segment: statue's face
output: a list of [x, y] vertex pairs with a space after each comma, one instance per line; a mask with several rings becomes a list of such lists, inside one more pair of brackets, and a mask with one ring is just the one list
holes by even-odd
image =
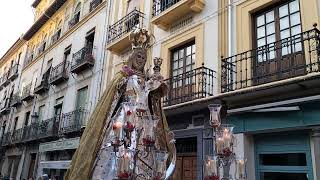
[[146, 65], [146, 60], [147, 54], [145, 50], [140, 49], [136, 49], [131, 56], [130, 59], [132, 62], [132, 68], [139, 71], [143, 71], [144, 69], [145, 63]]

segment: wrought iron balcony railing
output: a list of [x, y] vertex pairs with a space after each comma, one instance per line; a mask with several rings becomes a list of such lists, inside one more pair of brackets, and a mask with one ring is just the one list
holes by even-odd
[[12, 66], [9, 71], [8, 79], [12, 81], [13, 80], [17, 77], [18, 77], [19, 64], [16, 64]]
[[32, 87], [32, 83], [30, 83], [24, 87], [22, 93], [21, 100], [24, 101], [29, 101], [33, 99], [34, 97], [34, 95], [33, 95], [31, 87]]
[[88, 113], [86, 110], [82, 109], [80, 109], [67, 113], [65, 113], [61, 115], [61, 120], [59, 130], [59, 134], [65, 134], [79, 131], [83, 128], [84, 128], [86, 124], [86, 120]]
[[100, 3], [101, 5], [102, 0], [92, 0], [90, 3], [90, 10], [89, 8], [90, 12], [94, 10]]
[[54, 118], [52, 118], [38, 122], [32, 123], [31, 125], [24, 127], [23, 136], [22, 140], [25, 142], [38, 140], [41, 139], [58, 137], [59, 121], [61, 120], [55, 116]]
[[52, 35], [51, 40], [51, 44], [53, 44], [57, 41], [58, 41], [61, 35], [61, 29], [60, 29]]
[[124, 17], [112, 25], [108, 27], [108, 35], [107, 42], [108, 44], [122, 37], [133, 30], [134, 28], [141, 27], [143, 26], [143, 22], [144, 14], [141, 12], [135, 9]]
[[7, 86], [10, 82], [8, 79], [9, 75], [9, 71], [8, 71], [4, 73], [1, 79], [0, 86], [4, 86], [3, 87]]
[[221, 65], [221, 91], [224, 93], [252, 86], [255, 86], [281, 80], [287, 79], [320, 71], [320, 31], [315, 28], [308, 31], [286, 38], [276, 42], [272, 43], [223, 59]]
[[12, 96], [10, 105], [13, 107], [17, 107], [22, 104], [21, 99], [20, 92], [16, 92], [18, 93], [13, 94], [13, 96]]
[[168, 95], [163, 99], [164, 106], [169, 106], [190, 101], [207, 97], [213, 95], [215, 87], [214, 88], [215, 80], [215, 71], [203, 66], [202, 67], [171, 77], [165, 80], [169, 88]]
[[25, 129], [21, 128], [19, 129], [17, 129], [12, 132], [11, 137], [11, 142], [9, 143], [14, 144], [20, 143], [22, 142], [23, 134], [23, 130]]
[[76, 25], [79, 21], [80, 20], [80, 16], [81, 15], [77, 14], [75, 15], [74, 15], [72, 19], [68, 22], [69, 28], [70, 29]]
[[72, 60], [71, 71], [72, 73], [76, 73], [76, 74], [84, 70], [93, 66], [94, 64], [94, 59], [92, 53], [92, 47], [90, 46], [83, 48], [77, 52], [73, 54]]
[[180, 1], [181, 0], [153, 0], [153, 11], [152, 15], [155, 16], [159, 15], [159, 14], [172, 6]]
[[10, 145], [11, 141], [11, 132], [5, 132], [7, 133], [3, 134], [1, 144], [1, 146], [6, 146]]
[[2, 102], [1, 100], [0, 107], [0, 113], [2, 114], [6, 114], [10, 112], [10, 103], [11, 99], [9, 98], [4, 99]]
[[63, 82], [68, 80], [69, 76], [69, 64], [71, 63], [63, 61], [59, 64], [51, 69], [51, 71], [49, 79], [49, 83], [53, 85], [57, 85]]
[[49, 79], [51, 67], [48, 71], [43, 74], [42, 79], [40, 83], [36, 88], [35, 86], [34, 93], [37, 94], [42, 94], [48, 91], [49, 89]]

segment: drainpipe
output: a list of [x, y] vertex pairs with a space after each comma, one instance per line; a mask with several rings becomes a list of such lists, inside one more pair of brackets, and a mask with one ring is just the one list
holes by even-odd
[[232, 35], [232, 28], [233, 30], [232, 23], [232, 15], [233, 17], [232, 9], [232, 1], [234, 0], [229, 0], [228, 3], [228, 56], [232, 56], [232, 42], [233, 44]]

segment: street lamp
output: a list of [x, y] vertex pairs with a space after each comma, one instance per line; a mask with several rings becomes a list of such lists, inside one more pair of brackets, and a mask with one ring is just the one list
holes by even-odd
[[[210, 116], [209, 123], [213, 130], [214, 134], [214, 152], [212, 155], [208, 155], [205, 160], [204, 165], [204, 180], [247, 180], [246, 171], [246, 160], [243, 158], [237, 157], [234, 151], [234, 147], [236, 139], [233, 133], [234, 126], [230, 124], [221, 124], [221, 120], [220, 113], [222, 106], [219, 104], [210, 104], [208, 107], [210, 112]], [[235, 164], [235, 169], [234, 178], [230, 173], [230, 168], [232, 164]], [[220, 169], [222, 169], [222, 175], [220, 175]]]

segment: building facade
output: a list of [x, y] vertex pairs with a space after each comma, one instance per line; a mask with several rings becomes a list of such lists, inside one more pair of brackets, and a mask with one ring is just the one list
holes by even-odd
[[100, 0], [81, 0], [77, 1], [71, 0], [36, 0], [32, 5], [35, 10], [35, 18], [34, 23], [29, 29], [9, 50], [1, 60], [1, 65], [3, 84], [1, 84], [1, 95], [4, 100], [1, 109], [1, 172], [2, 176], [17, 179], [27, 179], [31, 177], [38, 177], [45, 173], [57, 179], [63, 179], [64, 174], [79, 143], [79, 139], [88, 119], [103, 90], [101, 85], [105, 75], [104, 66], [106, 54], [104, 46], [106, 41], [107, 13], [108, 2]]
[[205, 156], [213, 153], [213, 133], [208, 121], [209, 115], [208, 104], [219, 103], [223, 104], [222, 115], [223, 123], [234, 124], [237, 139], [236, 153], [247, 158], [247, 174], [249, 180], [288, 179], [320, 179], [319, 155], [320, 151], [319, 121], [319, 43], [320, 37], [318, 27], [320, 11], [320, 2], [316, 0], [222, 0], [216, 1], [204, 0], [36, 0], [32, 5], [35, 9], [35, 21], [28, 31], [10, 48], [0, 61], [0, 98], [4, 98], [0, 105], [1, 128], [0, 165], [2, 175], [16, 179], [38, 177], [45, 173], [61, 180], [77, 147], [86, 123], [106, 85], [125, 63], [130, 52], [129, 33], [136, 28], [147, 28], [154, 36], [153, 44], [149, 50], [146, 68], [151, 71], [154, 57], [159, 57], [163, 59], [161, 71], [168, 86], [168, 94], [163, 99], [163, 108], [170, 127], [176, 135], [177, 159], [176, 169], [173, 179], [182, 180], [201, 180], [203, 176], [203, 160]]
[[227, 16], [230, 22], [219, 28], [226, 29], [231, 25], [230, 35], [225, 35], [229, 40], [220, 42], [231, 49], [222, 53], [221, 64], [221, 94], [219, 99], [228, 107], [226, 122], [235, 125], [235, 130], [238, 141], [237, 148], [237, 153], [247, 158], [247, 166], [248, 179], [264, 180], [273, 179], [319, 179], [319, 141], [318, 128], [320, 123], [319, 118], [318, 98], [319, 94], [319, 32], [317, 24], [319, 24], [319, 1], [315, 0], [306, 1], [302, 0], [274, 1], [268, 0], [246, 0], [232, 3], [231, 10], [221, 16]]

